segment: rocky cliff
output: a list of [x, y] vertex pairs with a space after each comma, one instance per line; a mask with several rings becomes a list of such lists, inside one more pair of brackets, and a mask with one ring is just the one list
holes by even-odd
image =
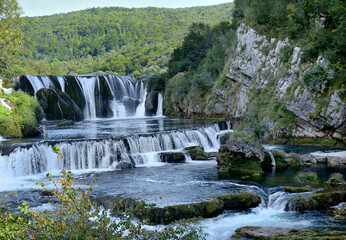
[[[333, 78], [333, 73], [327, 61], [320, 56], [314, 63], [302, 63], [301, 59], [303, 51], [301, 47], [293, 45], [288, 39], [280, 40], [259, 34], [253, 29], [242, 24], [237, 30], [237, 43], [228, 65], [227, 79], [218, 80], [214, 85], [212, 92], [206, 99], [205, 103], [191, 102], [184, 113], [190, 115], [224, 116], [239, 120], [245, 119], [253, 110], [255, 116], [260, 115], [259, 121], [265, 121], [270, 131], [278, 137], [312, 137], [335, 138], [346, 142], [346, 106], [344, 98], [346, 90], [326, 89], [326, 82], [322, 82], [320, 86], [311, 87], [303, 82], [303, 77], [313, 70], [316, 66], [322, 69], [325, 79]], [[311, 73], [309, 77], [320, 77]]]

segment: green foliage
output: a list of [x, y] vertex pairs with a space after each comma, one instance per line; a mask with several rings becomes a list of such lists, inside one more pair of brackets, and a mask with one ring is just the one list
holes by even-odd
[[334, 78], [334, 75], [332, 70], [320, 64], [313, 64], [309, 69], [305, 71], [302, 77], [302, 82], [311, 89], [318, 92], [323, 92], [326, 85], [327, 87], [328, 85], [328, 81], [329, 81]]
[[14, 91], [11, 95], [2, 95], [0, 92], [0, 97], [7, 99], [8, 103], [13, 107], [12, 112], [0, 105], [0, 135], [7, 137], [23, 137], [32, 135], [37, 133], [38, 123], [43, 117], [38, 101], [34, 98], [23, 92], [19, 91], [18, 92]]
[[317, 181], [318, 179], [317, 174], [314, 172], [299, 172], [294, 178], [295, 181], [302, 182], [310, 182]]
[[[339, 89], [343, 88], [341, 83], [345, 77], [345, 68], [346, 44], [345, 40], [346, 34], [345, 30], [346, 26], [345, 14], [346, 10], [345, 2], [338, 0], [313, 0], [315, 1], [305, 0], [300, 1], [292, 0], [278, 0], [274, 1], [268, 0], [236, 0], [233, 13], [234, 27], [236, 27], [243, 22], [255, 28], [261, 33], [274, 37], [284, 38], [288, 37], [292, 40], [299, 42], [304, 51], [301, 59], [302, 63], [309, 62], [314, 62], [319, 55], [322, 56], [330, 62], [335, 73], [335, 81], [328, 83], [334, 87]], [[283, 49], [281, 61], [285, 62], [288, 61], [290, 54], [290, 49]], [[321, 87], [318, 82], [317, 86]]]
[[[184, 239], [188, 240], [199, 239], [205, 239], [206, 235], [199, 226], [190, 221], [183, 221], [167, 227], [160, 231], [149, 231], [143, 227], [144, 222], [139, 219], [139, 222], [132, 222], [132, 216], [140, 216], [147, 206], [144, 202], [140, 202], [124, 210], [120, 198], [118, 204], [113, 206], [113, 211], [117, 212], [117, 219], [113, 220], [104, 209], [91, 202], [90, 194], [93, 189], [92, 184], [88, 184], [86, 189], [82, 189], [77, 186], [77, 182], [73, 177], [71, 172], [67, 172], [62, 170], [63, 177], [55, 180], [49, 172], [46, 177], [55, 185], [51, 196], [58, 200], [58, 206], [51, 212], [45, 210], [40, 213], [35, 212], [25, 200], [20, 206], [21, 214], [15, 215], [8, 212], [0, 212], [0, 238], [3, 239], [130, 239], [151, 239], [155, 240], [174, 239]], [[37, 182], [42, 188], [47, 189], [45, 184]]]
[[171, 59], [168, 65], [168, 74], [162, 77], [169, 78], [166, 82], [165, 101], [167, 107], [166, 114], [179, 114], [179, 109], [187, 109], [190, 102], [201, 103], [207, 97], [215, 82], [220, 78], [224, 77], [223, 69], [227, 58], [230, 54], [232, 46], [235, 44], [235, 33], [231, 29], [230, 23], [226, 22], [222, 22], [214, 27], [211, 27], [201, 23], [195, 24], [191, 27], [191, 31], [185, 38], [182, 46], [174, 51]]
[[284, 62], [282, 63], [288, 62], [293, 53], [293, 47], [291, 45], [287, 45], [280, 49], [280, 50], [279, 54], [281, 62]]
[[22, 54], [23, 71], [27, 74], [74, 74], [97, 73], [140, 74], [161, 74], [166, 70], [166, 66], [173, 49], [180, 46], [182, 40], [187, 33], [190, 25], [194, 22], [199, 22], [215, 24], [220, 21], [229, 19], [233, 3], [212, 6], [177, 9], [155, 8], [151, 7], [136, 9], [131, 9], [115, 7], [107, 8], [95, 8], [63, 14], [40, 17], [25, 17], [25, 23], [22, 27], [22, 31], [29, 37], [25, 42], [26, 52]]
[[20, 10], [18, 4], [16, 0], [1, 0], [0, 3], [0, 66], [0, 75], [8, 80], [14, 75], [18, 73], [18, 60], [19, 56], [18, 54], [21, 48], [24, 35], [20, 29], [21, 19], [19, 18]]
[[165, 89], [166, 80], [164, 76], [158, 75], [154, 75], [149, 78], [147, 82], [147, 86], [146, 86], [148, 91], [164, 91]]

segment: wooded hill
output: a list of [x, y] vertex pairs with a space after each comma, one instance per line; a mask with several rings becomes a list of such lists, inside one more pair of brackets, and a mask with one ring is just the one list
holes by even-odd
[[201, 22], [213, 25], [221, 21], [226, 21], [230, 20], [233, 3], [211, 6], [174, 9], [147, 7], [149, 8], [131, 8], [133, 9], [115, 7], [105, 8], [95, 8], [63, 14], [39, 17], [26, 17], [22, 29], [27, 38], [24, 46], [26, 50], [22, 55], [23, 68], [26, 74], [74, 74], [97, 73], [140, 74], [150, 74], [163, 72], [174, 48], [180, 46], [184, 37], [188, 32], [190, 25], [195, 22]]

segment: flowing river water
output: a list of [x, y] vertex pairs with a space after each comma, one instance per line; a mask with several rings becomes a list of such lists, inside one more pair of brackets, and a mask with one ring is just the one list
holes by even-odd
[[[65, 168], [73, 172], [81, 186], [91, 182], [95, 178], [99, 178], [94, 187], [93, 195], [97, 197], [108, 196], [121, 196], [127, 198], [139, 198], [161, 206], [189, 203], [207, 200], [209, 196], [213, 196], [245, 190], [258, 194], [263, 201], [257, 208], [246, 211], [226, 211], [218, 217], [202, 220], [200, 223], [209, 235], [209, 239], [230, 239], [236, 228], [244, 226], [259, 226], [334, 229], [346, 230], [345, 226], [327, 216], [317, 213], [303, 214], [283, 211], [288, 200], [297, 194], [286, 193], [282, 191], [284, 186], [294, 184], [291, 179], [300, 169], [289, 169], [283, 172], [269, 173], [254, 181], [220, 180], [217, 173], [215, 157], [205, 161], [194, 161], [185, 153], [185, 163], [166, 163], [161, 161], [160, 154], [164, 152], [182, 152], [184, 147], [193, 146], [201, 146], [208, 152], [216, 152], [220, 145], [220, 136], [225, 133], [231, 131], [229, 123], [225, 122], [215, 123], [205, 120], [172, 119], [160, 117], [154, 118], [140, 118], [84, 121], [71, 126], [61, 127], [54, 125], [45, 125], [46, 139], [27, 139], [23, 141], [4, 141], [0, 143], [0, 192], [17, 189], [18, 197], [12, 200], [14, 207], [24, 199], [37, 209], [47, 208], [51, 207], [41, 195], [35, 190], [40, 188], [34, 182], [39, 181], [49, 184], [45, 174], [50, 170], [56, 177], [61, 169]], [[325, 151], [337, 151], [341, 149], [322, 148], [318, 146], [305, 148], [277, 146], [267, 146], [267, 148], [280, 148], [284, 150], [300, 152]], [[309, 167], [309, 170], [317, 172], [320, 178], [327, 179], [331, 173], [337, 171], [345, 174], [346, 170], [341, 168]], [[60, 159], [52, 150], [52, 146], [59, 146], [65, 157]], [[137, 167], [130, 169], [117, 169], [123, 163], [131, 163]]]

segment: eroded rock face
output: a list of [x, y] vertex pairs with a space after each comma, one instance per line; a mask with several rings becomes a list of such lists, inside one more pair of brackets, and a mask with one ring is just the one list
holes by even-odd
[[262, 149], [256, 147], [247, 142], [243, 141], [237, 141], [231, 142], [233, 141], [228, 140], [226, 144], [221, 146], [217, 155], [217, 161], [218, 163], [217, 168], [219, 169], [219, 173], [227, 173], [231, 175], [240, 174], [240, 173], [253, 175], [254, 174], [262, 174], [263, 172], [261, 166], [261, 162], [263, 162], [265, 157], [263, 153]]
[[188, 152], [192, 160], [206, 160], [212, 157], [215, 157], [216, 155], [217, 154], [212, 152], [210, 153], [204, 152], [204, 149], [202, 147], [196, 146], [191, 146], [193, 147], [188, 147], [184, 149], [184, 150]]
[[82, 112], [71, 98], [65, 93], [58, 90], [55, 90], [43, 88], [37, 92], [37, 98], [45, 114], [47, 120], [65, 119], [69, 120], [78, 121], [82, 121]]
[[[186, 109], [177, 109], [178, 112], [183, 112], [188, 115], [226, 116], [238, 120], [243, 120], [247, 113], [257, 91], [272, 94], [276, 102], [280, 101], [290, 114], [292, 114], [292, 121], [294, 124], [292, 128], [279, 125], [275, 127], [277, 120], [269, 126], [271, 132], [274, 136], [281, 137], [335, 138], [341, 140], [346, 143], [346, 104], [341, 98], [342, 91], [336, 90], [329, 95], [325, 96], [319, 92], [314, 91], [305, 86], [302, 82], [302, 77], [311, 65], [301, 63], [301, 56], [303, 52], [300, 47], [290, 45], [289, 39], [281, 40], [267, 37], [259, 34], [253, 29], [242, 24], [237, 30], [237, 45], [235, 49], [227, 75], [229, 79], [225, 84], [216, 84], [211, 91], [211, 97], [208, 98], [206, 103], [197, 102], [191, 98], [188, 102]], [[320, 64], [327, 67], [329, 63], [321, 57], [316, 60], [316, 64]], [[290, 54], [287, 60], [283, 61], [282, 52], [286, 49], [290, 49]], [[205, 105], [205, 108], [201, 110], [201, 105]]]
[[159, 91], [152, 91], [147, 94], [146, 103], [145, 101], [146, 116], [155, 116], [156, 114], [157, 109], [158, 105], [158, 97]]

